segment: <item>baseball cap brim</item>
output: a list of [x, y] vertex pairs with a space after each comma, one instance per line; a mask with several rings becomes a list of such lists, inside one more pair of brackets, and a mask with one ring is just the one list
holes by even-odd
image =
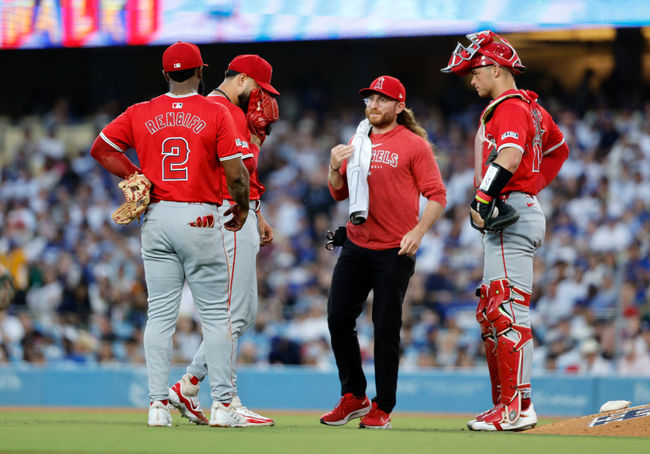
[[388, 97], [397, 101], [402, 101], [397, 98], [381, 90], [374, 89], [368, 88], [364, 88], [359, 90], [359, 94], [363, 96], [365, 96], [369, 95], [373, 93], [378, 93]]
[[256, 80], [256, 81], [260, 87], [273, 94], [279, 96], [280, 94], [280, 92], [275, 89], [270, 83], [261, 82]]

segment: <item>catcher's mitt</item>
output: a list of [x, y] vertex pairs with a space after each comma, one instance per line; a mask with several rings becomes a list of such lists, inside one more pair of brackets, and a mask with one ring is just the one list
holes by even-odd
[[[471, 202], [470, 210], [479, 215], [480, 221], [470, 213], [470, 220], [472, 227], [482, 232], [485, 231], [498, 232], [515, 223], [519, 218], [519, 213], [515, 208], [497, 198], [495, 198], [487, 204], [480, 202], [476, 199]], [[483, 225], [480, 225], [482, 220]]]
[[128, 224], [137, 219], [144, 213], [150, 201], [150, 196], [151, 182], [143, 175], [136, 172], [119, 183], [120, 189], [124, 192], [125, 202], [113, 212], [112, 217], [117, 224]]
[[263, 89], [258, 88], [251, 91], [248, 107], [246, 115], [250, 131], [260, 139], [262, 144], [269, 133], [270, 134], [270, 125], [279, 119], [279, 108], [276, 99]]

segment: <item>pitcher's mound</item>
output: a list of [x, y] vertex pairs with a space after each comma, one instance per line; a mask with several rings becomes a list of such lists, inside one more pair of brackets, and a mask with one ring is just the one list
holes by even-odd
[[607, 412], [603, 412], [593, 415], [564, 420], [553, 423], [532, 429], [524, 432], [528, 434], [542, 434], [611, 436], [634, 437], [650, 437], [650, 404], [646, 405]]

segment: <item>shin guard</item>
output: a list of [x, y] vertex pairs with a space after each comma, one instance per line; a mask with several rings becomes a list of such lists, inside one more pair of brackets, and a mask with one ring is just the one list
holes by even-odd
[[530, 327], [519, 325], [516, 320], [514, 306], [519, 306], [520, 310], [528, 310], [530, 303], [530, 295], [513, 287], [506, 278], [490, 283], [486, 312], [486, 316], [494, 328], [497, 338], [497, 359], [499, 379], [501, 386], [501, 392], [500, 401], [504, 408], [502, 421], [513, 423], [519, 418], [522, 398], [528, 398], [530, 394], [530, 383], [522, 383], [522, 375], [524, 364], [524, 345], [532, 341], [532, 333]]
[[500, 402], [500, 388], [499, 375], [497, 361], [497, 346], [496, 337], [490, 323], [487, 318], [485, 313], [487, 306], [489, 286], [484, 284], [475, 291], [479, 298], [479, 302], [477, 307], [476, 318], [480, 325], [483, 342], [489, 373], [491, 383], [492, 399], [493, 404], [496, 405]]

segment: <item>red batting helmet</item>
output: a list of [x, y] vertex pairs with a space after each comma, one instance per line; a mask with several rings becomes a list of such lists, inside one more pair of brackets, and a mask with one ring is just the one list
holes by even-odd
[[497, 64], [506, 68], [517, 74], [524, 72], [526, 68], [522, 63], [515, 50], [507, 40], [489, 30], [466, 35], [470, 41], [470, 45], [466, 47], [458, 43], [450, 59], [447, 67], [441, 69], [441, 72], [450, 73], [455, 73], [461, 75], [466, 75], [474, 68], [482, 66]]

